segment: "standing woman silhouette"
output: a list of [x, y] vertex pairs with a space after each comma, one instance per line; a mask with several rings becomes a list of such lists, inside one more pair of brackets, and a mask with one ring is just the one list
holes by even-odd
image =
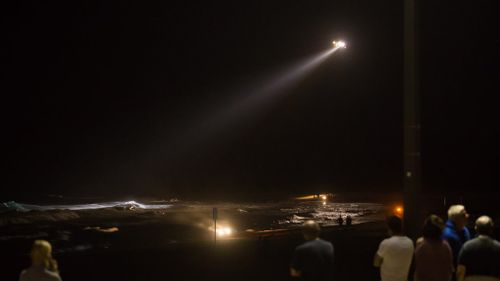
[[26, 269], [21, 272], [19, 280], [22, 281], [61, 281], [58, 271], [57, 261], [52, 258], [52, 246], [48, 241], [44, 240], [35, 240], [31, 252], [31, 257], [32, 263], [31, 267]]

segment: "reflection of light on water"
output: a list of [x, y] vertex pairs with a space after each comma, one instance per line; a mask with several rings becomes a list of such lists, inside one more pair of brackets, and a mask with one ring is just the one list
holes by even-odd
[[284, 217], [277, 219], [276, 223], [282, 227], [287, 224], [291, 226], [301, 224], [310, 219], [314, 220], [323, 225], [337, 225], [336, 221], [339, 216], [344, 216], [349, 215], [353, 220], [352, 224], [357, 224], [365, 222], [383, 220], [383, 214], [384, 206], [380, 204], [366, 203], [359, 203], [355, 204], [349, 203], [336, 203], [324, 201], [307, 201], [296, 204], [295, 206], [289, 206], [280, 209]]

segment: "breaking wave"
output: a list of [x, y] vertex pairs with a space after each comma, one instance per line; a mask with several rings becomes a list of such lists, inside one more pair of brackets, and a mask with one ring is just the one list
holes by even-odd
[[14, 211], [19, 212], [38, 211], [61, 210], [70, 210], [74, 211], [79, 210], [90, 210], [110, 208], [116, 208], [133, 210], [134, 209], [142, 209], [146, 210], [157, 209], [164, 209], [168, 208], [172, 206], [172, 204], [147, 204], [141, 203], [134, 201], [118, 201], [98, 203], [83, 204], [63, 205], [38, 205], [18, 203], [13, 201], [8, 202], [0, 203], [0, 212], [5, 212]]

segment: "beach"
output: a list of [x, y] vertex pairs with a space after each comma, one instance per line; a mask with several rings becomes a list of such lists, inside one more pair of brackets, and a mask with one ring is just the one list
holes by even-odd
[[[221, 218], [230, 217], [229, 221], [245, 221], [246, 226], [254, 224], [256, 229], [242, 229], [230, 237], [221, 237], [215, 244], [209, 231], [199, 231], [207, 225], [181, 223], [188, 217], [191, 222], [200, 215], [184, 207], [176, 212], [169, 210], [118, 210], [114, 208], [98, 211], [50, 211], [42, 216], [46, 218], [52, 213], [72, 214], [69, 218], [59, 221], [38, 220], [35, 224], [2, 225], [3, 234], [10, 231], [11, 237], [4, 235], [0, 243], [2, 247], [2, 263], [5, 267], [6, 280], [16, 280], [22, 269], [28, 267], [30, 262], [28, 253], [33, 239], [46, 239], [52, 242], [54, 247], [54, 256], [59, 262], [61, 277], [65, 280], [198, 280], [202, 279], [215, 280], [289, 280], [289, 264], [294, 248], [304, 241], [296, 226], [277, 228], [281, 220], [275, 216], [271, 219], [266, 214], [273, 213], [255, 205], [244, 205], [240, 209], [226, 203], [220, 212]], [[341, 226], [325, 223], [321, 237], [333, 243], [335, 248], [334, 280], [373, 280], [377, 278], [377, 272], [371, 265], [373, 256], [380, 241], [386, 234], [385, 226], [382, 220], [365, 221], [356, 219], [353, 226]], [[279, 212], [288, 212], [289, 208], [280, 205]], [[305, 218], [318, 213], [300, 213]], [[251, 220], [242, 219], [255, 217], [259, 221]], [[209, 213], [202, 219], [211, 219]], [[264, 225], [272, 227], [268, 229], [261, 229]], [[236, 213], [229, 210], [241, 210]], [[256, 212], [263, 212], [259, 216]], [[210, 209], [206, 207], [203, 212]], [[273, 221], [277, 223], [269, 225]]]

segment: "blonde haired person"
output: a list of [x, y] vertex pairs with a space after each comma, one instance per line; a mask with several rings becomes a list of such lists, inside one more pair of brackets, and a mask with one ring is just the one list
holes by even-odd
[[19, 280], [22, 281], [62, 281], [58, 273], [57, 262], [52, 257], [52, 246], [48, 241], [44, 240], [35, 240], [31, 252], [31, 256], [32, 264], [29, 268], [22, 271]]
[[451, 248], [453, 254], [454, 268], [457, 264], [458, 255], [464, 243], [470, 240], [470, 232], [466, 226], [469, 215], [463, 205], [453, 205], [449, 207], [448, 214], [448, 220], [446, 223], [445, 228], [443, 232], [442, 238], [446, 240]]

